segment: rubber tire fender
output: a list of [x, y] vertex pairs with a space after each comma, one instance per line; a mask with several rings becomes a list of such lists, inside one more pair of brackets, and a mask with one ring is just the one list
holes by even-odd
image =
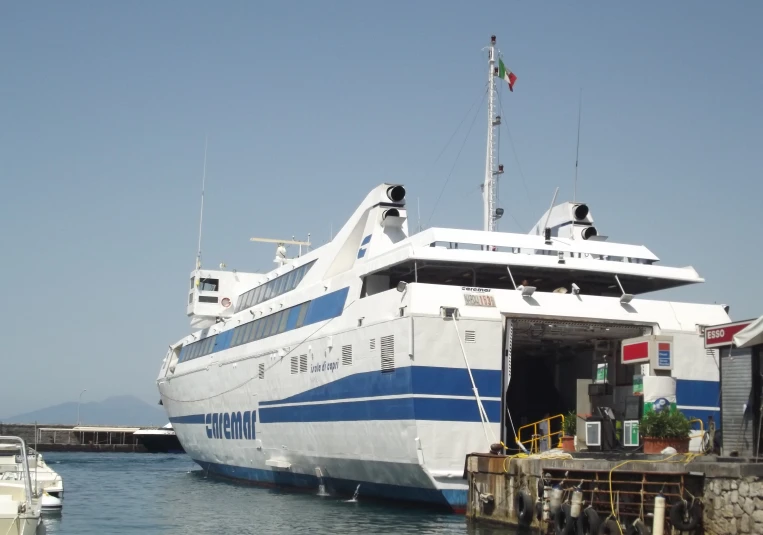
[[523, 526], [528, 526], [532, 524], [535, 508], [533, 502], [529, 494], [525, 490], [521, 490], [515, 495], [514, 504], [515, 511], [518, 521], [518, 523]]
[[[690, 507], [685, 500], [680, 500], [671, 506], [669, 516], [670, 522], [673, 527], [680, 531], [689, 531], [694, 529], [699, 525], [702, 515], [701, 506], [699, 501], [694, 501]], [[684, 516], [688, 511], [689, 521], [684, 523]]]
[[600, 517], [593, 507], [589, 506], [583, 510], [577, 520], [577, 529], [576, 531], [577, 535], [598, 535], [600, 530], [601, 522]]
[[565, 503], [556, 511], [553, 518], [554, 522], [556, 535], [572, 535], [575, 531], [575, 524], [574, 520], [571, 516], [571, 504]]
[[602, 523], [601, 523], [598, 531], [598, 535], [620, 535], [620, 529], [616, 521], [612, 518], [608, 518]]
[[651, 535], [651, 531], [647, 525], [642, 521], [638, 522], [634, 521], [634, 523], [630, 524], [627, 530], [627, 535]]

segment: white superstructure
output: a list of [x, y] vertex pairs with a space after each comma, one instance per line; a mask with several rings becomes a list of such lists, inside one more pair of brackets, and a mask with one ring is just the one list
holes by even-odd
[[[677, 378], [677, 403], [688, 413], [700, 416], [717, 413], [718, 371], [713, 356], [703, 350], [702, 327], [729, 321], [724, 307], [639, 299], [639, 294], [703, 281], [694, 269], [663, 266], [647, 247], [608, 242], [597, 234], [590, 211], [584, 203], [561, 203], [542, 216], [530, 235], [456, 229], [432, 228], [409, 236], [404, 186], [387, 182], [371, 190], [330, 243], [292, 259], [277, 258], [278, 267], [266, 274], [200, 269], [192, 271], [187, 312], [196, 331], [171, 345], [157, 379], [163, 405], [186, 452], [211, 474], [269, 484], [316, 488], [322, 482], [337, 492], [350, 494], [360, 485], [360, 495], [417, 501], [465, 508], [464, 456], [501, 440], [513, 444], [507, 409], [517, 426], [550, 410], [575, 409], [576, 379], [591, 378], [600, 352], [616, 355], [621, 340], [652, 334], [673, 337], [672, 377]], [[633, 375], [622, 366], [610, 365], [613, 383], [624, 388]]]

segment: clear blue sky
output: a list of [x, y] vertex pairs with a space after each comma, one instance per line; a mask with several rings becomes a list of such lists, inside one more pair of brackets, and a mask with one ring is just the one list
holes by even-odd
[[415, 218], [415, 199], [420, 198], [423, 223], [433, 226], [481, 227], [480, 183], [484, 167], [485, 108], [481, 110], [432, 219], [428, 219], [473, 118], [470, 114], [441, 159], [436, 158], [485, 85], [485, 43], [494, 32], [507, 64], [519, 77], [514, 93], [501, 93], [526, 188], [504, 130], [500, 150], [507, 171], [502, 180], [503, 230], [519, 231], [508, 212], [527, 230], [547, 207], [556, 185], [562, 201], [572, 197], [578, 93], [584, 88], [578, 198], [589, 202], [600, 232], [614, 241], [645, 244], [668, 265], [693, 265], [708, 283], [654, 296], [730, 305], [735, 320], [763, 314], [761, 213], [763, 128], [762, 2], [500, 2], [476, 5], [463, 2], [383, 1], [379, 2], [4, 2], [0, 8], [0, 203], [3, 295], [0, 319], [7, 332], [1, 352], [0, 417], [75, 398], [83, 387], [86, 401], [129, 392], [156, 403], [155, 377], [167, 346], [189, 331], [185, 310], [188, 276], [195, 256], [204, 136], [209, 135], [208, 176], [203, 249], [205, 264], [252, 270], [270, 268], [273, 248], [248, 242], [249, 236], [311, 237], [320, 245], [341, 225], [370, 188], [385, 180], [406, 183]]

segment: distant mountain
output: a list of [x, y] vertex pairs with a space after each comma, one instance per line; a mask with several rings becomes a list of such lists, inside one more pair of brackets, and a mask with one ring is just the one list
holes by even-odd
[[[153, 406], [133, 396], [114, 396], [99, 402], [89, 402], [80, 404], [80, 422], [83, 425], [159, 426], [166, 425], [168, 418], [164, 410], [159, 406]], [[76, 425], [77, 416], [77, 402], [67, 402], [7, 418], [0, 418], [3, 423], [28, 423]]]

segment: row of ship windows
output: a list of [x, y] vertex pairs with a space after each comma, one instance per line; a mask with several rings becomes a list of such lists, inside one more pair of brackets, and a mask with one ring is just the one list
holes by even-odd
[[[302, 327], [310, 302], [306, 302], [239, 326], [228, 332], [233, 332], [228, 347], [233, 347], [279, 334], [289, 330]], [[191, 360], [210, 354], [214, 351], [216, 341], [219, 335], [214, 335], [184, 347], [179, 357], [179, 362]]]
[[242, 325], [234, 329], [230, 347], [233, 347], [279, 334], [289, 330], [303, 327], [309, 304], [309, 301], [301, 304], [278, 312], [251, 322]]
[[306, 264], [276, 278], [264, 284], [258, 286], [240, 295], [236, 307], [236, 312], [242, 311], [283, 294], [296, 288], [315, 261]]
[[274, 313], [238, 326], [233, 329], [214, 335], [184, 346], [179, 355], [178, 361], [182, 362], [191, 360], [205, 356], [211, 353], [259, 340], [308, 325], [336, 317], [341, 315], [349, 288], [343, 288], [301, 304]]

